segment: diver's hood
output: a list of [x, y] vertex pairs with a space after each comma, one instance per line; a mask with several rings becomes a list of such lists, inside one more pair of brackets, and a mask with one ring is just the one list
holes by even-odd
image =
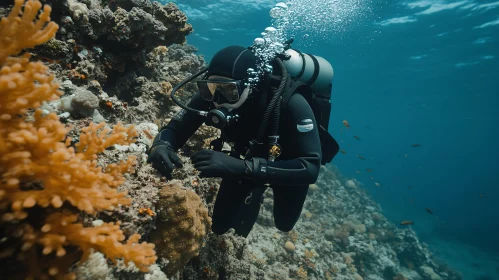
[[251, 68], [256, 69], [257, 63], [256, 57], [252, 51], [245, 47], [241, 46], [229, 46], [217, 52], [213, 57], [209, 64], [206, 76], [216, 75], [220, 76], [229, 77], [235, 80], [245, 80], [248, 76], [248, 69]]

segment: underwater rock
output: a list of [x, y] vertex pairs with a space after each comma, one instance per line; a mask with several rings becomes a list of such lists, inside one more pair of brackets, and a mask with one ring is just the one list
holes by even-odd
[[144, 143], [147, 146], [151, 146], [154, 138], [154, 136], [158, 134], [159, 129], [157, 125], [153, 123], [149, 123], [145, 122], [146, 123], [141, 123], [135, 126], [136, 130], [138, 131], [140, 136], [139, 141], [140, 143]]
[[152, 265], [150, 268], [150, 271], [144, 275], [144, 280], [168, 280], [168, 279], [165, 273], [161, 270], [160, 266], [156, 265]]
[[349, 216], [347, 221], [344, 222], [344, 225], [348, 226], [352, 229], [357, 233], [365, 233], [366, 231], [366, 226], [360, 222], [357, 218], [350, 216]]
[[84, 262], [78, 265], [74, 271], [76, 275], [76, 279], [97, 280], [106, 279], [111, 270], [107, 263], [107, 261], [105, 257], [102, 253], [98, 252], [93, 252], [95, 253], [90, 254], [89, 258]]
[[348, 187], [355, 188], [356, 186], [355, 182], [353, 180], [349, 180], [346, 182], [346, 186]]
[[34, 48], [36, 55], [35, 57], [50, 62], [54, 63], [61, 62], [67, 62], [72, 57], [73, 47], [67, 42], [60, 40], [54, 38], [43, 44], [39, 45]]
[[92, 117], [93, 122], [97, 123], [104, 122], [106, 121], [104, 117], [102, 116], [98, 110], [94, 110]]
[[440, 280], [442, 279], [438, 274], [434, 272], [433, 268], [426, 266], [421, 266], [420, 268], [422, 272], [424, 279], [435, 280]]
[[83, 20], [84, 22], [88, 22], [88, 18], [89, 10], [86, 4], [77, 2], [74, 0], [68, 0], [68, 6], [73, 20], [76, 21]]
[[419, 267], [432, 262], [429, 253], [421, 245], [414, 231], [409, 229], [401, 230], [402, 231], [397, 232], [397, 237], [400, 241], [393, 244], [392, 249], [397, 253], [397, 257], [400, 261], [402, 263], [409, 267]]
[[83, 117], [92, 116], [95, 110], [99, 105], [99, 101], [98, 97], [91, 92], [85, 89], [77, 88], [72, 96], [65, 97], [61, 99], [61, 105], [64, 111], [71, 113], [74, 117]]
[[355, 280], [363, 280], [363, 277], [361, 276], [357, 273], [356, 272], [353, 276]]
[[41, 106], [40, 105], [40, 109], [44, 110], [45, 111], [52, 112], [56, 112], [56, 108], [52, 107], [51, 105], [46, 102], [43, 102]]
[[68, 119], [70, 117], [70, 113], [69, 112], [65, 112], [63, 113], [58, 115], [59, 118], [64, 121]]
[[309, 190], [314, 191], [314, 192], [320, 190], [320, 188], [316, 185], [318, 184], [310, 184], [309, 186]]
[[144, 48], [149, 49], [159, 45], [183, 44], [187, 35], [192, 32], [192, 26], [187, 23], [187, 18], [183, 12], [181, 12], [175, 4], [171, 3], [163, 5], [158, 2], [142, 1], [115, 1], [115, 3], [110, 3], [107, 7], [91, 6], [89, 10], [81, 5], [70, 4], [70, 12], [73, 16], [73, 20], [78, 29], [85, 35], [92, 39], [101, 41], [103, 46], [111, 51], [112, 47], [118, 45], [130, 49], [140, 49]]
[[287, 252], [292, 253], [295, 251], [295, 246], [291, 241], [287, 241], [284, 246], [284, 248], [285, 248]]
[[334, 241], [335, 235], [335, 231], [333, 229], [330, 229], [326, 230], [326, 231], [324, 235], [325, 239], [329, 241]]

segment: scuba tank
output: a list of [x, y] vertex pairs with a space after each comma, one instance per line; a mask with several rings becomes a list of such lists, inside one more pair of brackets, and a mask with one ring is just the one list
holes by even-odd
[[330, 83], [331, 83], [334, 75], [333, 69], [330, 63], [322, 57], [303, 53], [297, 50], [289, 48], [284, 53], [287, 59], [283, 60], [283, 61], [288, 73], [291, 77], [311, 86], [311, 87], [314, 92], [320, 92], [327, 91]]

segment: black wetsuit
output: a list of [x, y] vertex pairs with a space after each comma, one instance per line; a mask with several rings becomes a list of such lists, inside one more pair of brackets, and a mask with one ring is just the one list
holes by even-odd
[[[313, 112], [304, 97], [299, 94], [293, 94], [288, 103], [287, 107], [281, 112], [279, 130], [279, 143], [282, 149], [282, 154], [273, 162], [267, 161], [268, 154], [266, 145], [260, 152], [252, 153], [253, 161], [258, 163], [253, 178], [223, 178], [217, 196], [212, 219], [212, 231], [218, 234], [226, 233], [230, 228], [235, 228], [238, 234], [245, 236], [250, 232], [258, 216], [263, 193], [269, 185], [273, 189], [274, 199], [274, 219], [276, 227], [283, 231], [291, 231], [300, 216], [309, 186], [317, 180], [321, 163], [321, 146], [316, 123]], [[237, 158], [247, 150], [249, 143], [257, 133], [261, 119], [252, 103], [247, 101], [241, 108], [237, 109], [240, 116], [239, 122], [226, 127], [222, 131], [222, 135], [225, 141], [234, 143], [234, 151], [230, 154]], [[206, 118], [189, 111], [182, 110], [160, 132], [159, 139], [170, 143], [175, 151], [181, 148], [192, 134], [203, 124]], [[213, 104], [204, 100], [196, 93], [189, 103], [189, 107], [200, 110], [209, 110]]]

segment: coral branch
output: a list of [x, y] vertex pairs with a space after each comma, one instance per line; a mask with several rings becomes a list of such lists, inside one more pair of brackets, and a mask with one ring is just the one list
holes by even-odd
[[79, 246], [83, 253], [82, 261], [87, 260], [88, 256], [95, 250], [103, 253], [116, 264], [116, 260], [123, 257], [126, 264], [132, 262], [142, 271], [147, 271], [148, 266], [155, 263], [156, 259], [154, 248], [154, 244], [149, 244], [144, 242], [139, 244], [140, 235], [136, 234], [132, 235], [125, 244], [120, 243], [125, 240], [125, 236], [120, 228], [120, 223], [107, 223], [91, 228], [84, 228], [82, 224], [76, 223], [77, 219], [76, 215], [72, 215], [67, 213], [55, 213], [48, 217], [45, 225], [41, 228], [46, 230], [47, 234], [39, 240], [45, 246], [43, 250], [45, 254], [56, 252], [57, 256], [63, 256], [65, 253], [64, 246], [71, 245]]
[[[0, 38], [0, 62], [2, 62], [10, 55], [18, 54], [22, 49], [31, 48], [37, 45], [44, 43], [50, 39], [53, 38], [58, 29], [58, 25], [50, 20], [51, 7], [47, 5], [44, 6], [42, 11], [39, 16], [38, 21], [36, 18], [42, 5], [38, 0], [28, 0], [25, 4], [23, 0], [15, 0], [15, 4], [9, 16], [0, 20], [0, 34], [3, 34]], [[21, 10], [24, 3], [24, 12]]]
[[134, 127], [127, 128], [119, 124], [115, 125], [111, 134], [109, 128], [105, 127], [105, 123], [96, 124], [92, 123], [87, 127], [82, 129], [83, 133], [80, 137], [80, 142], [75, 145], [78, 151], [84, 155], [85, 159], [95, 159], [97, 154], [102, 153], [106, 148], [115, 144], [120, 144], [125, 145], [134, 142], [134, 137], [138, 137], [138, 133], [132, 128]]

